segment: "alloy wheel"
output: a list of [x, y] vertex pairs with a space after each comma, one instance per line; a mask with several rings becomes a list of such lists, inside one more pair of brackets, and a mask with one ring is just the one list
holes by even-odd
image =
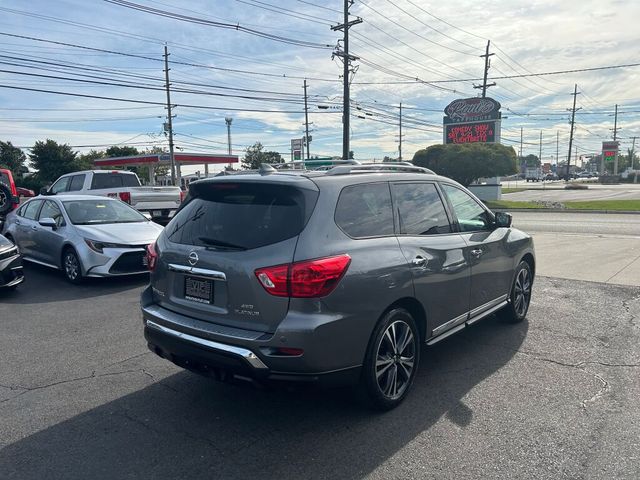
[[79, 275], [79, 271], [80, 267], [78, 260], [75, 254], [70, 252], [65, 255], [65, 259], [64, 264], [65, 272], [68, 278], [73, 281], [77, 279]]
[[514, 289], [514, 309], [518, 316], [525, 316], [530, 301], [531, 293], [531, 278], [528, 270], [523, 268], [519, 272], [516, 278]]
[[415, 363], [416, 343], [413, 333], [409, 325], [403, 321], [397, 320], [389, 325], [382, 336], [377, 348], [375, 368], [375, 374], [379, 390], [386, 398], [393, 400], [401, 397], [410, 384]]

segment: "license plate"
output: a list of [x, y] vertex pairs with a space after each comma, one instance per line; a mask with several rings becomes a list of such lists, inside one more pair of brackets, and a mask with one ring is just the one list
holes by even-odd
[[162, 216], [162, 211], [160, 210], [156, 210], [152, 211], [152, 217], [157, 217]]
[[185, 299], [201, 303], [210, 304], [213, 300], [213, 281], [196, 277], [186, 276], [185, 279]]

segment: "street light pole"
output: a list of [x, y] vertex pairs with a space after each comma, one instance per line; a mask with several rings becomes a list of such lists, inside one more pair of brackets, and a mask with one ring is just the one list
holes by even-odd
[[[233, 119], [233, 118], [229, 117], [225, 117], [225, 122], [227, 127], [228, 139], [228, 154], [232, 156], [231, 132], [231, 130], [230, 130]], [[228, 167], [230, 169], [232, 168], [232, 164], [230, 163], [229, 162]]]

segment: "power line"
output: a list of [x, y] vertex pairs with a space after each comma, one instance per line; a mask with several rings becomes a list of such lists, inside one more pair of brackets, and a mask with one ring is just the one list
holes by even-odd
[[184, 15], [131, 2], [124, 0], [102, 0], [108, 3], [138, 11], [162, 17], [194, 24], [232, 30], [241, 31], [248, 34], [273, 41], [304, 47], [318, 49], [328, 49], [333, 47], [330, 45], [304, 41], [278, 35], [271, 34], [237, 24], [228, 23], [215, 21], [193, 16]]

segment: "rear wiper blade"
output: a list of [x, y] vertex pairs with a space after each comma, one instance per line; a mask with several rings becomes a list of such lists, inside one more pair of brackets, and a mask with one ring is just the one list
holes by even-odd
[[219, 247], [227, 249], [240, 250], [247, 250], [246, 247], [234, 244], [216, 239], [210, 237], [201, 236], [197, 239], [204, 243], [208, 246], [215, 247]]

